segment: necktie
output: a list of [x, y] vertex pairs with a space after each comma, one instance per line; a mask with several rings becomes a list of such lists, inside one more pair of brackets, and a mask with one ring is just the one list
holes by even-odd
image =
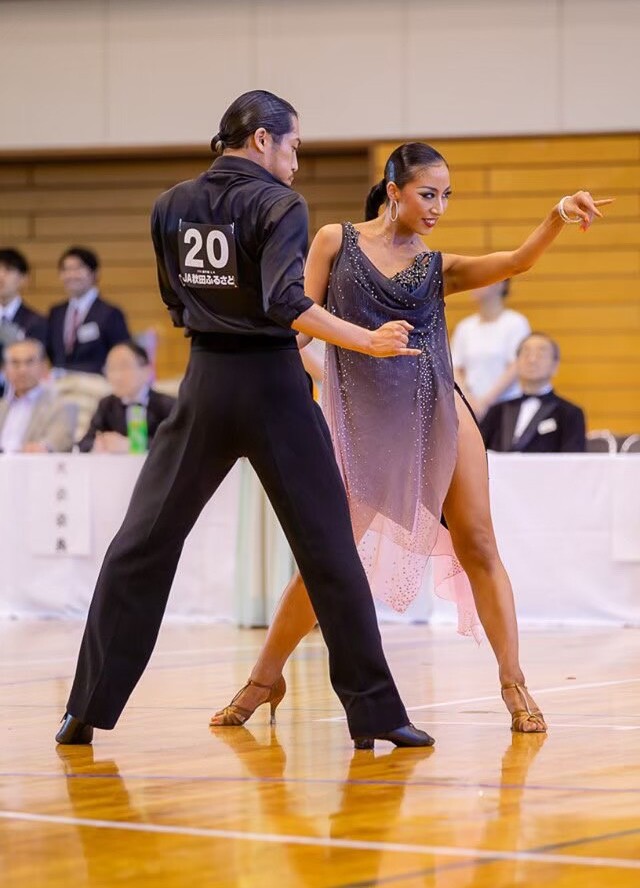
[[65, 327], [64, 339], [65, 351], [67, 354], [71, 354], [74, 348], [75, 342], [80, 320], [80, 311], [78, 305], [74, 305], [69, 308], [70, 317]]

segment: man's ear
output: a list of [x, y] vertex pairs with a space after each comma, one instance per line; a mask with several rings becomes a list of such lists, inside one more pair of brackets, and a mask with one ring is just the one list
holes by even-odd
[[253, 147], [261, 153], [265, 153], [267, 144], [267, 139], [268, 135], [267, 131], [263, 126], [255, 131], [252, 138], [253, 140]]

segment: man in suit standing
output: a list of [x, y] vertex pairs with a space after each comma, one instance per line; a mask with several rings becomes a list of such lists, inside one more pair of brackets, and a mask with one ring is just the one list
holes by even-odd
[[[23, 253], [11, 248], [0, 248], [0, 364], [2, 360], [3, 348], [11, 342], [26, 338], [32, 338], [46, 343], [47, 320], [44, 316], [25, 305], [20, 294], [26, 282], [29, 271], [28, 263]], [[0, 396], [4, 393], [5, 379], [0, 373]]]
[[41, 385], [47, 369], [43, 345], [38, 340], [26, 339], [9, 344], [5, 350], [5, 370], [11, 393], [0, 400], [0, 449], [5, 453], [38, 453], [71, 451], [73, 442], [76, 414], [75, 406], [64, 402], [50, 390]]
[[99, 261], [95, 252], [83, 247], [71, 247], [63, 253], [58, 264], [61, 282], [68, 298], [66, 302], [54, 306], [49, 313], [47, 350], [52, 367], [71, 371], [102, 373], [108, 352], [113, 346], [130, 338], [125, 318], [120, 309], [102, 300], [97, 287]]
[[106, 364], [106, 377], [114, 392], [100, 401], [86, 434], [79, 443], [80, 452], [128, 453], [130, 449], [127, 433], [127, 408], [133, 405], [140, 405], [145, 409], [149, 444], [151, 442], [160, 424], [170, 414], [176, 399], [156, 391], [150, 387], [151, 369], [149, 358], [145, 348], [130, 340], [113, 347], [109, 353]]
[[586, 446], [584, 413], [578, 406], [558, 396], [553, 390], [552, 379], [558, 368], [560, 353], [557, 343], [544, 333], [533, 332], [523, 340], [517, 351], [516, 364], [518, 380], [524, 395], [492, 406], [480, 424], [481, 431], [487, 449], [504, 452], [548, 453], [553, 452], [585, 452]]

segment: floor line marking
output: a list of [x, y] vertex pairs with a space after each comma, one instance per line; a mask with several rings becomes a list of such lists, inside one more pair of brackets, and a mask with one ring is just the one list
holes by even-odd
[[[565, 692], [614, 686], [635, 683], [640, 683], [640, 677], [600, 682], [577, 684], [573, 683], [568, 686], [558, 686], [543, 688], [531, 689], [530, 693], [535, 696], [545, 693]], [[406, 707], [408, 712], [414, 712], [445, 707], [492, 701], [502, 699], [498, 693], [486, 696], [451, 700]], [[334, 716], [334, 717], [318, 719], [315, 721], [337, 722], [346, 721], [346, 716]]]
[[137, 832], [142, 832], [200, 838], [215, 838], [231, 840], [358, 850], [459, 858], [523, 861], [556, 865], [567, 865], [599, 868], [640, 870], [640, 861], [626, 858], [586, 857], [569, 855], [465, 848], [452, 846], [420, 845], [388, 842], [342, 839], [327, 837], [250, 832], [146, 823], [34, 814], [21, 811], [0, 811], [0, 818], [5, 820]]
[[[459, 870], [467, 870], [471, 868], [485, 867], [497, 862], [490, 859], [480, 861], [476, 860], [436, 865], [416, 871], [400, 873], [387, 877], [378, 878], [375, 885], [390, 885], [405, 882], [409, 879], [423, 879], [427, 876]], [[556, 850], [561, 848], [599, 842], [638, 834], [639, 829], [630, 829], [612, 833], [608, 833], [580, 838], [559, 843], [542, 845], [527, 849], [531, 853], [539, 853]], [[356, 881], [358, 882], [342, 883], [332, 888], [368, 888], [370, 881]]]
[[[640, 724], [636, 725], [626, 725], [604, 724], [597, 722], [573, 723], [550, 721], [546, 719], [548, 724], [552, 727], [554, 731], [564, 728], [576, 728], [583, 729], [588, 728], [607, 729], [617, 731], [629, 731], [640, 730]], [[436, 720], [430, 719], [428, 720], [414, 720], [413, 724], [418, 725], [441, 725], [467, 727], [502, 727], [503, 721], [472, 721], [464, 720], [454, 721]]]

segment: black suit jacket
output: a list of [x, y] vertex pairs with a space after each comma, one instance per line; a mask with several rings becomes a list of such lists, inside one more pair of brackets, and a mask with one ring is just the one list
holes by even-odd
[[102, 373], [108, 352], [113, 346], [131, 338], [124, 315], [121, 310], [98, 297], [93, 303], [81, 327], [91, 324], [97, 325], [98, 335], [93, 341], [83, 342], [76, 340], [72, 353], [67, 356], [64, 344], [64, 325], [68, 302], [58, 304], [51, 309], [48, 320], [47, 343], [47, 353], [53, 366], [73, 371]]
[[47, 334], [47, 318], [22, 303], [15, 315], [13, 321], [24, 332], [25, 338], [36, 339], [46, 346]]
[[583, 411], [576, 405], [557, 396], [553, 391], [541, 397], [542, 405], [520, 437], [514, 441], [513, 436], [522, 400], [518, 398], [497, 404], [491, 407], [480, 424], [482, 435], [487, 449], [502, 452], [550, 453], [555, 452], [584, 452], [586, 448], [585, 420]]
[[[116, 395], [110, 395], [101, 400], [91, 421], [89, 429], [78, 445], [81, 452], [88, 452], [92, 449], [97, 432], [115, 431], [123, 435], [127, 435], [126, 407]], [[175, 403], [175, 399], [150, 389], [147, 409], [147, 420], [149, 443], [152, 440], [160, 424], [170, 413]]]

